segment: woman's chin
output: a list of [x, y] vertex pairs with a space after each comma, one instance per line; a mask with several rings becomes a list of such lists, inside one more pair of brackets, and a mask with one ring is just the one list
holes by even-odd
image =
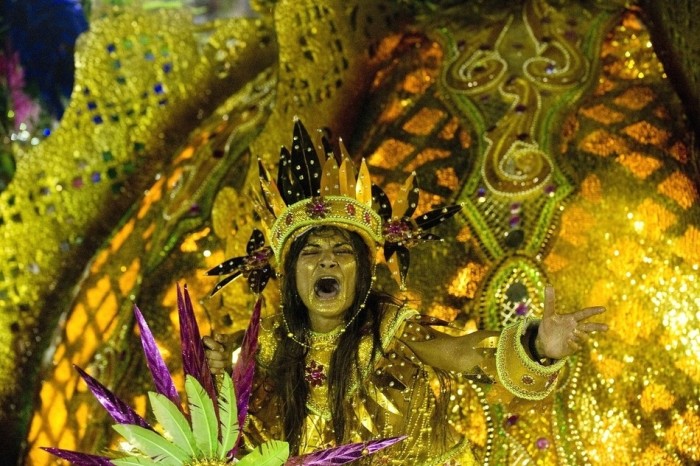
[[[313, 327], [315, 322], [324, 322], [328, 323], [336, 320], [338, 324], [344, 322], [344, 317], [352, 302], [352, 300], [348, 300], [342, 297], [337, 297], [329, 299], [324, 299], [317, 297], [313, 297], [307, 305], [309, 316]], [[326, 331], [333, 329], [331, 328], [325, 330]]]

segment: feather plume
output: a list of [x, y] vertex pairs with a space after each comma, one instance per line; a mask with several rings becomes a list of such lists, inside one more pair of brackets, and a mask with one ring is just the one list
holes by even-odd
[[239, 435], [239, 430], [238, 413], [233, 382], [229, 374], [224, 371], [223, 380], [219, 392], [218, 402], [219, 408], [221, 445], [219, 449], [219, 458], [224, 459], [228, 453], [232, 450]]
[[261, 269], [256, 269], [249, 272], [247, 279], [249, 287], [254, 294], [260, 294], [263, 290], [267, 284], [269, 280], [273, 274], [272, 267], [268, 264]]
[[179, 405], [176, 405], [164, 395], [152, 392], [148, 393], [152, 410], [158, 422], [176, 445], [179, 445], [189, 456], [193, 457], [197, 456], [200, 452], [196, 445], [192, 430]]
[[157, 462], [151, 459], [143, 457], [125, 457], [123, 458], [115, 459], [111, 460], [114, 466], [163, 466], [163, 462]]
[[186, 378], [185, 385], [192, 422], [192, 431], [194, 434], [196, 445], [206, 457], [214, 457], [218, 452], [218, 422], [215, 410], [215, 406], [212, 398], [208, 395], [203, 387], [195, 377], [188, 375]]
[[265, 239], [262, 232], [256, 228], [253, 231], [247, 243], [246, 247], [246, 251], [248, 255], [252, 254], [256, 250], [263, 247], [265, 243]]
[[266, 442], [259, 446], [249, 453], [238, 462], [236, 466], [283, 466], [289, 455], [289, 446], [287, 442], [272, 440]]
[[281, 147], [280, 152], [280, 162], [278, 172], [278, 177], [277, 186], [286, 205], [290, 205], [305, 198], [305, 196], [302, 188], [291, 168], [292, 163], [291, 159], [291, 155], [286, 147]]
[[39, 447], [42, 449], [53, 455], [66, 460], [76, 466], [112, 466], [112, 463], [109, 458], [105, 457], [56, 448], [50, 447]]
[[237, 398], [238, 420], [239, 426], [243, 426], [248, 412], [248, 406], [252, 390], [252, 386], [255, 366], [255, 353], [257, 352], [262, 298], [258, 298], [255, 304], [251, 318], [243, 339], [241, 350], [237, 363], [233, 371], [233, 381]]
[[291, 458], [286, 464], [286, 466], [324, 466], [345, 464], [354, 461], [388, 447], [406, 438], [406, 436], [402, 436], [360, 443], [349, 444], [297, 457]]
[[293, 133], [293, 139], [291, 151], [291, 170], [294, 174], [299, 182], [305, 198], [317, 196], [320, 194], [320, 185], [322, 166], [320, 162], [312, 140], [306, 129], [299, 119], [295, 119]]
[[226, 275], [234, 272], [238, 269], [244, 264], [245, 260], [245, 256], [240, 256], [233, 258], [229, 259], [222, 263], [212, 268], [205, 273], [209, 276], [222, 275]]
[[416, 224], [423, 230], [429, 229], [458, 213], [462, 208], [461, 204], [456, 204], [432, 210], [416, 218]]
[[178, 312], [179, 314], [181, 343], [182, 350], [183, 368], [185, 375], [191, 375], [201, 384], [211, 399], [216, 399], [216, 392], [204, 350], [188, 290], [186, 284], [184, 288], [184, 296], [178, 284], [177, 289]]
[[[276, 218], [285, 210], [285, 199], [279, 190], [278, 185], [271, 179], [269, 174], [260, 161], [259, 162], [260, 182], [262, 197], [265, 202], [265, 205], [268, 211], [273, 213]], [[280, 173], [288, 169], [285, 167], [280, 167]], [[280, 180], [281, 183], [284, 178], [284, 173]]]
[[238, 271], [233, 274], [229, 276], [218, 282], [212, 290], [209, 296], [213, 296], [224, 287], [229, 283], [234, 280], [243, 273], [239, 271]]
[[181, 448], [167, 440], [155, 432], [136, 425], [121, 424], [113, 425], [113, 429], [125, 438], [129, 443], [133, 445], [144, 454], [158, 460], [164, 464], [181, 464], [187, 462], [188, 456]]
[[140, 338], [147, 364], [153, 379], [155, 387], [157, 392], [164, 395], [176, 406], [180, 409], [180, 398], [169, 371], [159, 351], [152, 333], [139, 308], [134, 305], [134, 313], [140, 332]]
[[98, 381], [89, 375], [82, 369], [78, 366], [74, 366], [88, 386], [95, 397], [117, 423], [124, 424], [134, 424], [147, 429], [151, 429], [147, 422], [128, 405]]
[[391, 203], [388, 197], [382, 189], [378, 186], [373, 184], [372, 187], [372, 194], [373, 202], [375, 206], [380, 217], [385, 221], [391, 220], [392, 215], [392, 210]]

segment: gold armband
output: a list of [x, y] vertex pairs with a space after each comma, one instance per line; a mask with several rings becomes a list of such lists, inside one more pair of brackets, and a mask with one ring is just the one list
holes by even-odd
[[544, 398], [553, 390], [559, 371], [565, 365], [565, 359], [559, 360], [551, 365], [545, 366], [531, 359], [523, 346], [521, 339], [530, 325], [538, 323], [536, 319], [525, 319], [521, 322], [508, 326], [503, 330], [499, 340], [496, 352], [496, 370], [501, 383], [507, 390], [518, 397], [530, 400], [539, 400]]

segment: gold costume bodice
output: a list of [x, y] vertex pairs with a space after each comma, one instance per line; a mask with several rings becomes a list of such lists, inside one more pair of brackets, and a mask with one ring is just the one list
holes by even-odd
[[[445, 420], [437, 417], [439, 402], [449, 397], [448, 384], [437, 383], [434, 370], [422, 362], [405, 342], [417, 342], [436, 338], [439, 332], [430, 327], [438, 319], [424, 316], [407, 307], [387, 306], [381, 325], [381, 350], [372, 355], [372, 338], [369, 334], [362, 337], [359, 349], [359, 367], [351, 373], [345, 408], [346, 414], [346, 432], [344, 442], [349, 443], [406, 435], [405, 440], [372, 456], [372, 464], [470, 465], [477, 464], [468, 441], [452, 430]], [[305, 359], [305, 380], [308, 385], [307, 414], [302, 435], [300, 454], [335, 446], [327, 377], [332, 355], [342, 328], [324, 334], [312, 333], [309, 338], [310, 347]], [[470, 371], [492, 381], [497, 380], [511, 392], [528, 398], [528, 390], [535, 390], [543, 396], [552, 388], [560, 365], [552, 368], [545, 374], [536, 366], [526, 367], [520, 361], [525, 354], [510, 343], [519, 342], [517, 329], [513, 326], [511, 331], [504, 331], [505, 338], [489, 337], [476, 346], [490, 356], [483, 365]], [[256, 381], [250, 405], [250, 417], [246, 427], [247, 438], [253, 446], [268, 439], [283, 438], [282, 417], [279, 400], [274, 394], [275, 375], [266, 370], [272, 361], [277, 345], [276, 327], [280, 324], [273, 316], [261, 328]], [[507, 380], [522, 379], [521, 387]]]
[[[431, 369], [423, 365], [402, 339], [417, 341], [429, 338], [434, 331], [422, 324], [422, 317], [413, 309], [390, 306], [381, 322], [382, 348], [372, 359], [372, 336], [366, 334], [360, 342], [358, 371], [352, 372], [346, 402], [346, 443], [372, 440], [404, 435], [409, 437], [394, 446], [378, 452], [371, 457], [372, 464], [402, 465], [409, 464], [434, 465], [450, 464], [467, 465], [476, 464], [467, 440], [449, 431], [445, 442], [441, 441], [434, 419], [438, 399], [431, 385]], [[335, 446], [331, 412], [329, 405], [327, 376], [332, 354], [341, 331], [339, 327], [328, 334], [310, 334], [310, 348], [306, 356], [306, 381], [309, 387], [308, 410], [301, 441], [300, 454]], [[272, 328], [261, 328], [258, 379], [251, 400], [251, 415], [247, 425], [247, 435], [253, 444], [272, 438], [283, 438], [279, 402], [271, 392], [274, 375], [266, 374], [263, 368], [271, 362], [276, 347], [275, 330], [277, 322], [272, 320]]]

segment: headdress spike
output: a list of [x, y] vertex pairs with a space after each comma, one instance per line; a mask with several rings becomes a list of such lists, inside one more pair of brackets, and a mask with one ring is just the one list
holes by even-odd
[[294, 124], [293, 139], [291, 151], [291, 171], [295, 176], [300, 185], [304, 198], [314, 197], [320, 195], [320, 183], [322, 167], [312, 140], [304, 125], [297, 119]]
[[261, 160], [258, 160], [258, 165], [261, 189], [266, 206], [276, 217], [280, 215], [286, 207], [285, 201], [276, 184], [272, 179], [269, 173], [263, 164]]
[[360, 202], [371, 208], [372, 206], [372, 185], [369, 171], [365, 159], [363, 158], [357, 179], [356, 188], [356, 199]]
[[344, 158], [339, 169], [339, 181], [340, 195], [355, 198], [356, 192], [356, 174], [353, 162], [348, 158]]
[[321, 195], [325, 196], [340, 195], [339, 178], [339, 167], [332, 152], [324, 164], [321, 182]]
[[[417, 201], [417, 192], [413, 196], [415, 186], [415, 179], [416, 173], [412, 172], [401, 187], [393, 209], [393, 218], [396, 219], [404, 217], [410, 217], [415, 209]], [[415, 200], [411, 199], [415, 196]]]

